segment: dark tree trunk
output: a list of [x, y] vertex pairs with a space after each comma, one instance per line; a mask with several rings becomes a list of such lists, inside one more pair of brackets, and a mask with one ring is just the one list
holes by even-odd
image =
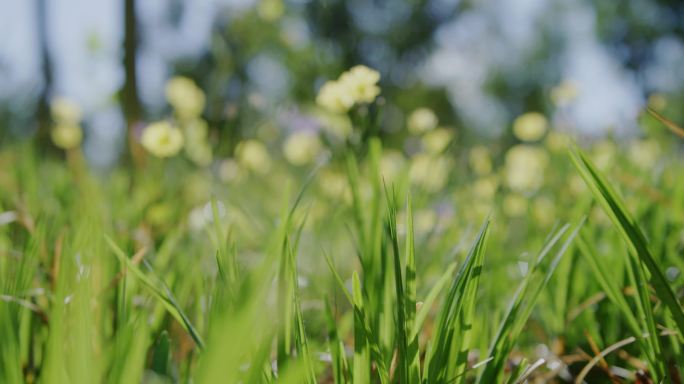
[[47, 140], [49, 135], [50, 121], [50, 114], [49, 99], [53, 81], [52, 76], [52, 68], [47, 38], [47, 7], [46, 0], [38, 0], [36, 9], [37, 13], [39, 47], [41, 63], [41, 69], [43, 80], [43, 85], [38, 99], [36, 119], [38, 134], [40, 140]]
[[124, 0], [124, 37], [123, 46], [124, 50], [123, 63], [125, 75], [125, 80], [121, 92], [121, 104], [126, 121], [127, 127], [127, 135], [128, 147], [133, 163], [138, 164], [142, 161], [143, 154], [136, 138], [135, 127], [140, 122], [142, 111], [140, 100], [138, 92], [136, 63], [137, 59], [138, 37], [138, 29], [136, 11], [136, 0]]

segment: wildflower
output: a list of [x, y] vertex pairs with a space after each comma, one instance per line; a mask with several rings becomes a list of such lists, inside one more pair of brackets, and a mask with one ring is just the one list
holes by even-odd
[[296, 132], [290, 135], [283, 144], [283, 152], [286, 159], [292, 164], [298, 166], [304, 165], [310, 163], [315, 160], [322, 150], [322, 144], [317, 134], [309, 132], [302, 131], [300, 132]]
[[493, 169], [491, 154], [488, 148], [481, 146], [475, 146], [470, 150], [469, 157], [469, 164], [474, 173], [481, 176], [489, 174]]
[[570, 136], [564, 132], [560, 132], [556, 130], [551, 130], [546, 138], [545, 143], [547, 147], [550, 151], [558, 153], [566, 149], [571, 141]]
[[412, 159], [409, 171], [409, 177], [412, 184], [420, 186], [430, 192], [435, 192], [443, 188], [446, 184], [449, 173], [450, 164], [447, 158], [441, 157], [436, 157], [425, 154], [418, 154]]
[[513, 132], [516, 137], [517, 138], [523, 141], [536, 141], [542, 138], [547, 129], [547, 119], [541, 114], [537, 112], [528, 112], [516, 118], [513, 124]]
[[80, 126], [75, 123], [59, 123], [51, 129], [51, 138], [54, 144], [61, 149], [68, 150], [78, 147], [82, 143], [83, 134]]
[[264, 144], [257, 140], [249, 139], [238, 144], [235, 153], [239, 163], [248, 170], [261, 174], [267, 173], [270, 169], [272, 165], [272, 160]]
[[201, 115], [205, 105], [205, 94], [192, 80], [186, 77], [177, 76], [172, 78], [167, 82], [165, 91], [167, 100], [174, 109], [178, 118], [182, 120], [195, 118]]
[[237, 181], [241, 180], [244, 176], [244, 171], [237, 162], [233, 159], [226, 159], [221, 162], [218, 170], [219, 178], [224, 182], [230, 182]]
[[425, 150], [429, 153], [438, 154], [444, 151], [448, 146], [452, 140], [454, 135], [452, 131], [445, 128], [441, 128], [434, 130], [427, 133], [422, 137], [422, 145]]
[[347, 178], [344, 174], [328, 169], [321, 171], [319, 178], [319, 186], [322, 193], [328, 197], [347, 201], [351, 201], [351, 190]]
[[498, 179], [494, 176], [489, 176], [478, 179], [474, 182], [472, 186], [472, 193], [476, 199], [484, 201], [491, 200], [494, 196], [497, 190], [498, 186]]
[[285, 10], [285, 7], [282, 0], [261, 0], [257, 7], [257, 12], [260, 18], [266, 21], [271, 22], [275, 21], [281, 18]]
[[185, 152], [188, 158], [199, 166], [205, 166], [210, 164], [213, 158], [212, 149], [208, 141], [208, 126], [205, 120], [199, 119], [193, 119], [183, 125], [183, 130], [186, 141], [185, 148]]
[[548, 162], [548, 158], [545, 152], [538, 148], [527, 145], [518, 145], [513, 147], [506, 153], [505, 162], [505, 170], [506, 182], [509, 188], [518, 192], [532, 192], [540, 188], [543, 182], [545, 169]]
[[354, 99], [346, 84], [344, 84], [338, 81], [326, 81], [320, 89], [316, 99], [317, 104], [331, 112], [338, 113], [346, 113], [354, 104]]
[[341, 83], [347, 88], [356, 103], [372, 103], [380, 93], [380, 89], [377, 84], [380, 78], [380, 72], [362, 65], [356, 65], [340, 76], [339, 81]]
[[434, 112], [431, 109], [422, 107], [415, 110], [409, 115], [407, 122], [408, 129], [411, 134], [418, 135], [426, 132], [436, 128], [438, 123], [438, 119]]
[[64, 123], [70, 123], [75, 124], [79, 123], [82, 119], [82, 112], [80, 108], [77, 104], [70, 100], [66, 98], [62, 97], [58, 97], [53, 99], [50, 106], [52, 116], [57, 122]]
[[177, 154], [183, 147], [184, 141], [183, 137], [179, 129], [175, 128], [169, 123], [165, 121], [160, 121], [148, 125], [142, 133], [141, 142], [145, 149], [157, 157], [162, 158], [171, 157]]

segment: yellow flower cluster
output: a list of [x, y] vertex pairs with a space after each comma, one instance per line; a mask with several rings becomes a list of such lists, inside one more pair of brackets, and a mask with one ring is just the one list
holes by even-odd
[[437, 127], [438, 123], [438, 119], [436, 115], [432, 110], [428, 108], [423, 107], [415, 110], [410, 114], [407, 120], [407, 126], [409, 133], [416, 135], [422, 134], [431, 130]]
[[178, 76], [172, 78], [167, 82], [165, 91], [167, 100], [174, 109], [176, 115], [179, 120], [185, 120], [197, 118], [201, 115], [205, 105], [205, 94], [192, 80], [186, 77]]
[[209, 165], [212, 161], [213, 157], [212, 149], [209, 143], [208, 136], [208, 126], [206, 122], [201, 116], [205, 106], [206, 100], [204, 92], [196, 85], [194, 81], [186, 77], [177, 76], [170, 79], [166, 85], [166, 98], [168, 102], [173, 108], [176, 119], [182, 130], [185, 141], [185, 152], [188, 158], [198, 165], [203, 166]]
[[58, 97], [51, 102], [51, 114], [55, 122], [54, 126], [51, 130], [51, 139], [56, 146], [62, 149], [69, 150], [77, 147], [81, 144], [83, 137], [83, 133], [80, 124], [82, 117], [82, 113], [80, 107], [72, 101], [62, 97]]
[[173, 127], [168, 121], [159, 121], [148, 125], [143, 131], [141, 139], [141, 143], [146, 150], [155, 156], [161, 158], [165, 158], [175, 156], [182, 149], [184, 142], [183, 136], [178, 128]]
[[320, 106], [331, 112], [338, 113], [345, 113], [356, 104], [372, 103], [380, 93], [380, 89], [377, 84], [380, 79], [380, 75], [378, 71], [372, 69], [362, 65], [357, 65], [340, 75], [339, 79], [332, 81], [327, 81], [320, 89], [315, 102]]

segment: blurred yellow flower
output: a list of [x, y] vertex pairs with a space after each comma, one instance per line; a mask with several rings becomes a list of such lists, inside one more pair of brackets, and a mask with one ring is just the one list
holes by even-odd
[[317, 96], [316, 101], [318, 105], [331, 112], [338, 113], [345, 113], [354, 105], [354, 99], [347, 85], [338, 81], [326, 81], [320, 89]]
[[220, 163], [218, 171], [219, 177], [222, 181], [227, 183], [242, 180], [245, 175], [245, 173], [239, 165], [234, 159], [226, 159]]
[[235, 151], [237, 159], [240, 165], [251, 171], [261, 174], [267, 173], [270, 169], [272, 165], [272, 161], [267, 149], [264, 144], [259, 141], [251, 139], [248, 139], [238, 144]]
[[508, 150], [505, 156], [505, 177], [507, 186], [511, 189], [518, 192], [532, 192], [540, 188], [544, 179], [544, 172], [548, 163], [548, 156], [544, 150], [528, 145], [516, 145]]
[[567, 149], [569, 144], [571, 143], [571, 139], [569, 135], [563, 132], [555, 130], [551, 130], [547, 136], [545, 142], [547, 147], [550, 151], [558, 153], [563, 151]]
[[519, 140], [526, 141], [537, 141], [543, 137], [547, 129], [548, 123], [546, 117], [540, 113], [536, 112], [528, 112], [516, 118], [513, 123], [513, 133]]
[[285, 10], [285, 6], [282, 0], [261, 0], [257, 7], [257, 12], [260, 18], [266, 21], [272, 22], [277, 20], [281, 18]]
[[208, 126], [207, 122], [201, 119], [196, 118], [183, 123], [183, 131], [185, 139], [185, 152], [188, 158], [196, 164], [200, 166], [205, 166], [210, 164], [213, 159], [213, 152], [210, 144], [208, 140]]
[[436, 157], [426, 154], [421, 153], [412, 158], [409, 170], [409, 177], [412, 184], [417, 185], [430, 192], [435, 192], [443, 188], [448, 180], [450, 166], [450, 162], [447, 158], [440, 156]]
[[528, 206], [528, 200], [523, 196], [519, 194], [513, 193], [505, 196], [502, 205], [503, 212], [509, 217], [518, 217], [522, 216], [526, 213]]
[[78, 104], [64, 97], [56, 97], [50, 104], [50, 108], [53, 119], [60, 123], [78, 124], [82, 118], [82, 111]]
[[205, 94], [192, 80], [186, 77], [177, 76], [172, 78], [167, 82], [165, 92], [167, 100], [174, 109], [178, 118], [182, 120], [196, 118], [201, 115], [205, 105]]
[[451, 142], [454, 136], [453, 131], [445, 128], [440, 128], [426, 133], [422, 138], [422, 145], [425, 151], [432, 154], [439, 154], [443, 152], [448, 146]]
[[432, 110], [428, 108], [423, 107], [415, 110], [410, 114], [407, 121], [407, 125], [409, 133], [416, 135], [424, 133], [433, 129], [437, 127], [438, 122], [438, 118]]
[[469, 164], [474, 173], [481, 176], [489, 174], [492, 170], [492, 159], [490, 150], [484, 146], [475, 146], [471, 148], [469, 155]]
[[372, 103], [380, 93], [380, 89], [377, 84], [380, 79], [380, 73], [377, 71], [363, 65], [356, 65], [340, 76], [339, 80], [349, 91], [355, 103]]
[[344, 174], [328, 169], [324, 169], [318, 178], [319, 182], [319, 186], [323, 194], [330, 198], [343, 200], [347, 201], [351, 201], [351, 190], [347, 178]]
[[76, 123], [70, 123], [59, 123], [51, 129], [51, 138], [54, 144], [61, 149], [68, 150], [78, 147], [82, 143], [83, 133], [81, 127]]
[[292, 134], [286, 139], [283, 145], [283, 153], [288, 162], [296, 166], [301, 166], [313, 162], [319, 155], [322, 151], [322, 144], [320, 139], [316, 133], [301, 131]]
[[498, 181], [496, 177], [492, 175], [478, 179], [473, 183], [472, 188], [473, 197], [478, 200], [485, 201], [491, 200], [494, 196], [497, 190], [498, 186]]
[[141, 143], [144, 148], [155, 156], [160, 158], [164, 158], [174, 156], [182, 149], [184, 142], [183, 136], [178, 128], [173, 127], [168, 121], [159, 121], [148, 125], [144, 130], [141, 137]]

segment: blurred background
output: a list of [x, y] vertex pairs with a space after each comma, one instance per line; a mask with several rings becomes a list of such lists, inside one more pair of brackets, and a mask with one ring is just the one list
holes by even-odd
[[193, 80], [206, 94], [205, 118], [218, 145], [216, 152], [229, 156], [239, 140], [253, 136], [265, 124], [278, 130], [316, 129], [310, 108], [321, 85], [354, 65], [363, 64], [380, 71], [383, 109], [380, 134], [390, 144], [403, 131], [410, 112], [429, 105], [443, 126], [458, 133], [459, 144], [510, 138], [513, 118], [532, 110], [546, 115], [554, 129], [572, 131], [587, 137], [640, 135], [636, 120], [645, 103], [650, 103], [676, 121], [684, 116], [680, 108], [684, 87], [684, 3], [676, 0], [613, 2], [591, 2], [579, 0], [493, 0], [471, 1], [425, 0], [98, 0], [0, 0], [0, 141], [11, 141], [44, 133], [50, 123], [50, 103], [56, 98], [66, 98], [79, 105], [83, 113], [84, 152], [92, 166], [109, 167], [125, 152], [126, 130], [135, 132], [137, 126], [169, 115], [165, 94], [167, 80], [180, 74]]

